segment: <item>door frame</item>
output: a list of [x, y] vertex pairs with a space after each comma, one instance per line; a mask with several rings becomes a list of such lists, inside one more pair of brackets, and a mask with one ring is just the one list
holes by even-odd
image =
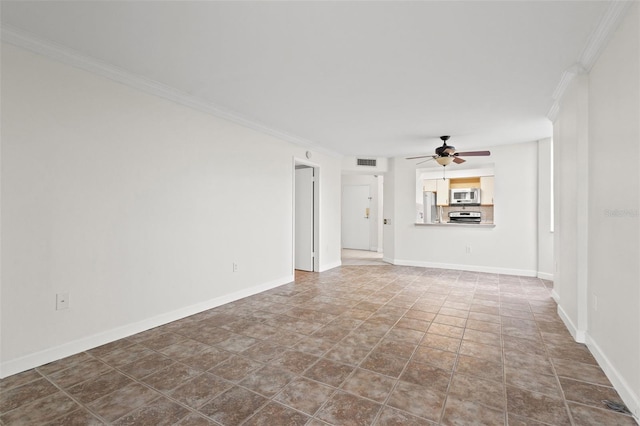
[[316, 272], [320, 271], [320, 240], [319, 236], [320, 232], [319, 220], [320, 214], [320, 168], [319, 164], [294, 156], [292, 163], [292, 237], [291, 272], [295, 277], [295, 234], [296, 214], [295, 210], [296, 200], [295, 196], [296, 166], [306, 166], [314, 169], [313, 210], [313, 251], [314, 255], [313, 264], [313, 271]]

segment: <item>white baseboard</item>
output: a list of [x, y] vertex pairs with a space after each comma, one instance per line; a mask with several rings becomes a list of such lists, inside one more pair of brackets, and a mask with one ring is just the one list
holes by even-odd
[[504, 268], [474, 265], [454, 264], [437, 263], [431, 262], [396, 259], [391, 259], [383, 258], [384, 261], [395, 265], [406, 266], [411, 266], [444, 269], [478, 272], [512, 275], [532, 277], [537, 277], [537, 271], [531, 270]]
[[278, 279], [192, 305], [146, 319], [92, 335], [34, 353], [28, 354], [19, 358], [0, 363], [0, 378], [2, 378], [28, 370], [117, 340], [190, 316], [243, 298], [257, 294], [293, 281], [293, 274]]
[[640, 395], [634, 392], [632, 388], [625, 379], [623, 375], [616, 369], [602, 350], [589, 334], [587, 332], [586, 339], [586, 344], [592, 354], [606, 375], [609, 379], [627, 407], [634, 415], [636, 422], [640, 424]]
[[557, 304], [561, 303], [560, 302], [560, 297], [557, 292], [556, 292], [554, 288], [551, 292], [551, 296], [556, 303]]
[[332, 263], [330, 263], [324, 264], [319, 266], [319, 272], [324, 272], [331, 269], [338, 267], [342, 265], [341, 261], [340, 260]]
[[547, 273], [538, 271], [537, 276], [538, 278], [550, 281], [553, 281], [554, 279], [554, 274], [550, 273]]
[[585, 343], [586, 335], [585, 330], [581, 330], [575, 325], [571, 319], [564, 310], [561, 305], [558, 304], [557, 310], [558, 314], [572, 336], [577, 342], [581, 343]]

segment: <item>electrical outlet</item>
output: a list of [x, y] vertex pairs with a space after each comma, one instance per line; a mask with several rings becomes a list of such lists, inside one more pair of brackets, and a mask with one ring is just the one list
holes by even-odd
[[466, 248], [466, 252], [467, 254], [471, 254], [472, 253], [472, 249], [470, 245], [467, 245]]
[[59, 293], [57, 294], [56, 295], [56, 310], [61, 310], [68, 309], [69, 307], [69, 293]]
[[238, 264], [234, 262], [233, 265], [233, 272], [238, 272]]

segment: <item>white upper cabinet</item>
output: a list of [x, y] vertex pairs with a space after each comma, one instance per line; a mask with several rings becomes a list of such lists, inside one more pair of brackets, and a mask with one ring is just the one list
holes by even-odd
[[494, 176], [480, 176], [481, 198], [481, 205], [494, 205]]
[[450, 180], [448, 179], [436, 179], [437, 201], [437, 206], [449, 206]]

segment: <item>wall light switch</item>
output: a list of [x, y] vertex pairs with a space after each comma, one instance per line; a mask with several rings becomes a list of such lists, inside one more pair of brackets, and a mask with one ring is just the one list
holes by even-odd
[[68, 309], [69, 307], [69, 293], [58, 293], [56, 296], [56, 310], [61, 310]]

